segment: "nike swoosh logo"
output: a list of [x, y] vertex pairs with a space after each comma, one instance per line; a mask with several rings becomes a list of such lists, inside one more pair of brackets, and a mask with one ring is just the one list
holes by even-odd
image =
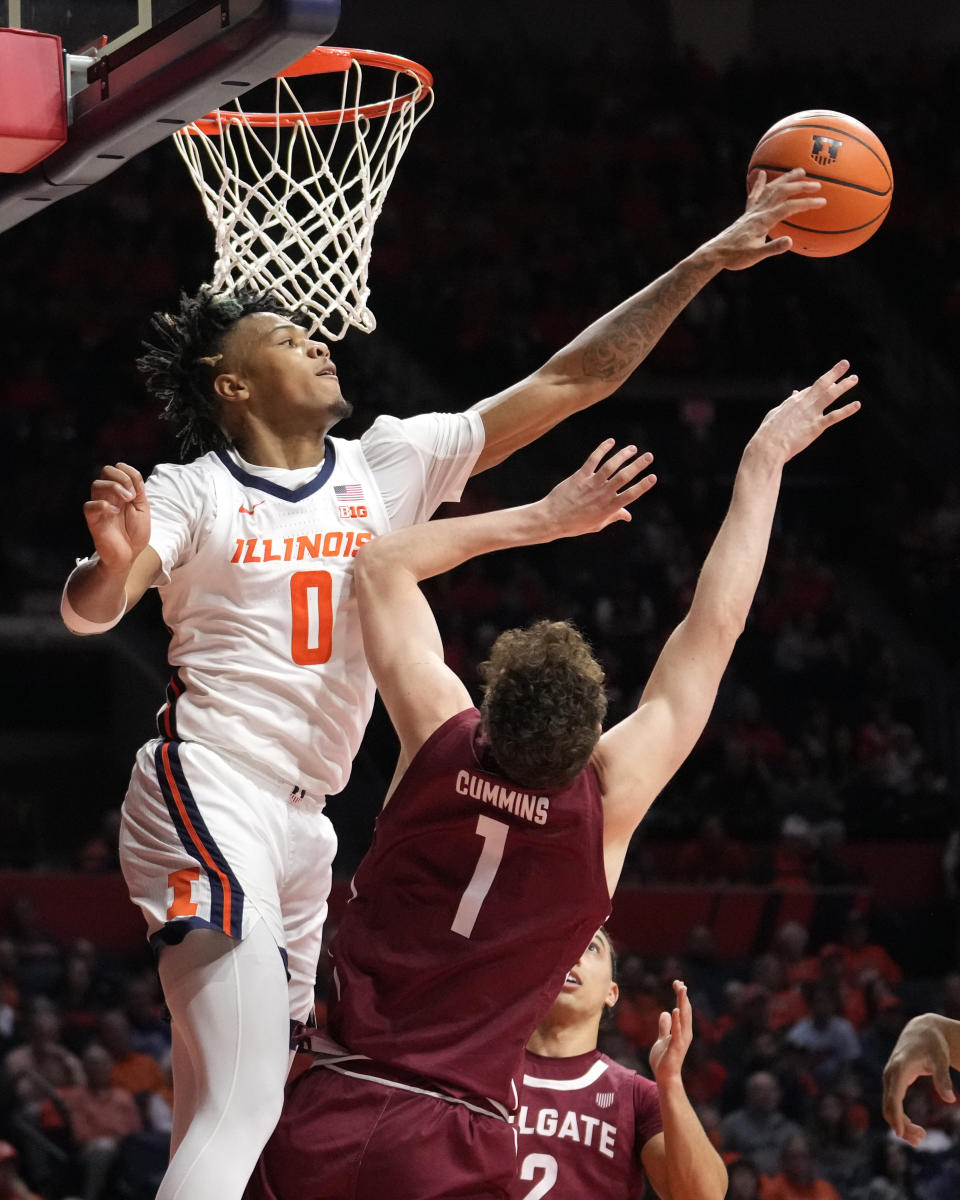
[[239, 508], [239, 513], [247, 515], [252, 515], [256, 507], [260, 506], [263, 502], [255, 502], [252, 507], [249, 509], [242, 505]]

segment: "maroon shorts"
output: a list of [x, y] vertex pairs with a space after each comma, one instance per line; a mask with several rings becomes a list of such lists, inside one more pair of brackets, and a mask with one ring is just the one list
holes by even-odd
[[244, 1196], [249, 1200], [507, 1200], [516, 1166], [516, 1138], [513, 1126], [494, 1116], [487, 1116], [434, 1095], [349, 1076], [326, 1068], [313, 1068], [290, 1084], [279, 1124], [265, 1148]]

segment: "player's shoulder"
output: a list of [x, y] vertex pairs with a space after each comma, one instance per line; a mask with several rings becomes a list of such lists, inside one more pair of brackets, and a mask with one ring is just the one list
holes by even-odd
[[636, 1098], [652, 1097], [658, 1095], [658, 1089], [655, 1082], [635, 1070], [600, 1052], [597, 1058], [607, 1066], [607, 1078], [615, 1085], [626, 1090], [631, 1090]]
[[222, 473], [225, 469], [219, 456], [214, 450], [184, 463], [162, 462], [155, 465], [149, 474], [147, 482], [152, 484], [169, 483], [174, 485], [199, 487], [208, 485], [217, 473]]
[[379, 447], [402, 444], [422, 450], [433, 448], [436, 442], [450, 436], [450, 431], [462, 428], [463, 433], [473, 425], [475, 419], [469, 411], [456, 413], [432, 411], [401, 417], [390, 414], [382, 414], [376, 418], [359, 440], [359, 445], [366, 452]]

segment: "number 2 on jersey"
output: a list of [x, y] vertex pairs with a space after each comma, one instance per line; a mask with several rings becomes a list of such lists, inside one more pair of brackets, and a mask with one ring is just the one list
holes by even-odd
[[537, 1170], [543, 1170], [543, 1176], [530, 1191], [524, 1194], [523, 1200], [539, 1200], [551, 1190], [557, 1181], [558, 1169], [556, 1160], [550, 1155], [535, 1153], [531, 1153], [524, 1158], [519, 1170], [519, 1178], [524, 1181], [532, 1181]]
[[296, 572], [290, 578], [291, 612], [291, 656], [297, 665], [307, 666], [325, 663], [330, 658], [332, 643], [332, 578], [330, 572], [322, 570]]
[[461, 897], [451, 930], [468, 939], [471, 935], [482, 904], [492, 884], [502, 859], [509, 826], [505, 823], [481, 814], [478, 818], [476, 832], [484, 841], [478, 862], [470, 881]]

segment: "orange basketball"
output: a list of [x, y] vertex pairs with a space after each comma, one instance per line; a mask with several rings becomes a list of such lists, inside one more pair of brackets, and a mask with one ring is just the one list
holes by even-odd
[[793, 219], [782, 222], [769, 231], [772, 238], [788, 234], [793, 238], [793, 251], [805, 256], [830, 257], [850, 251], [868, 240], [887, 216], [893, 191], [893, 179], [889, 158], [881, 141], [867, 126], [852, 117], [829, 110], [807, 110], [777, 121], [760, 139], [750, 157], [747, 176], [748, 188], [752, 185], [756, 171], [763, 168], [769, 179], [797, 167], [803, 167], [808, 177], [822, 182], [821, 195], [827, 199], [826, 206], [797, 214]]

